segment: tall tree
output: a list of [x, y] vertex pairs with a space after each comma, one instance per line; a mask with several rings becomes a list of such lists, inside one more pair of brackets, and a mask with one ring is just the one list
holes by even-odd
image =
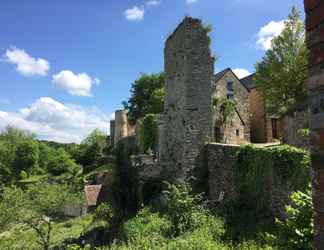
[[272, 114], [284, 115], [293, 113], [295, 111], [302, 110], [306, 108], [307, 94], [306, 86], [305, 82], [307, 78], [307, 58], [308, 52], [305, 43], [305, 29], [298, 10], [294, 6], [285, 22], [285, 26], [281, 34], [272, 40], [272, 47], [266, 53], [262, 60], [256, 64], [256, 69], [255, 80], [257, 89], [261, 92], [264, 99], [267, 111]]
[[128, 101], [123, 102], [124, 107], [128, 112], [128, 116], [130, 121], [134, 123], [138, 118], [142, 118], [147, 114], [155, 114], [163, 112], [164, 98], [164, 73], [159, 73], [157, 74], [142, 74], [132, 85], [131, 92], [131, 96]]

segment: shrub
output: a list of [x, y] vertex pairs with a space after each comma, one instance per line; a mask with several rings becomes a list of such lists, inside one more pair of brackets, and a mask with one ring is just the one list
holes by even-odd
[[291, 195], [292, 204], [287, 206], [286, 207], [286, 212], [287, 218], [284, 220], [276, 219], [277, 231], [275, 235], [267, 235], [269, 240], [277, 245], [282, 249], [289, 250], [304, 250], [313, 249], [312, 243], [314, 235], [313, 228], [313, 211], [311, 190], [309, 187], [306, 192], [297, 191]]
[[113, 210], [111, 206], [107, 203], [102, 203], [95, 209], [94, 214], [94, 218], [93, 216], [94, 221], [98, 221], [103, 220], [109, 222], [113, 217]]
[[147, 208], [143, 208], [136, 216], [136, 217], [130, 220], [124, 224], [123, 229], [124, 236], [130, 245], [134, 245], [140, 247], [137, 249], [151, 249], [154, 247], [161, 246], [165, 243], [166, 239], [170, 232], [171, 224], [169, 220], [165, 217], [161, 216], [157, 213], [153, 213]]

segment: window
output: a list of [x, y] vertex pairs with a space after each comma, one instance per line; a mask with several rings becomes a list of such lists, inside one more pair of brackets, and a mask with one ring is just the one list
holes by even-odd
[[236, 136], [239, 136], [240, 134], [240, 130], [238, 129], [236, 129]]
[[233, 82], [229, 82], [231, 81], [227, 82], [227, 99], [231, 100], [234, 99], [234, 95]]
[[229, 92], [233, 92], [234, 91], [233, 86], [233, 82], [227, 82], [227, 91]]
[[217, 142], [221, 142], [221, 131], [219, 127], [214, 127], [214, 141]]

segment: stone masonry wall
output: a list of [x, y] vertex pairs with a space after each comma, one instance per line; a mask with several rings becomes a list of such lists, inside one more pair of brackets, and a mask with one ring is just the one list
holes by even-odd
[[165, 47], [165, 89], [166, 93], [164, 111], [164, 116], [163, 137], [159, 159], [164, 169], [164, 173], [169, 180], [183, 180], [189, 177], [190, 173], [193, 169], [205, 142], [209, 142], [211, 135], [211, 86], [214, 73], [213, 65], [214, 61], [209, 48], [210, 42], [206, 29], [203, 27], [200, 20], [186, 17], [169, 38], [167, 39]]
[[[227, 98], [227, 82], [233, 82], [233, 91], [234, 99], [238, 113], [239, 114], [235, 113], [232, 118], [227, 123], [224, 127], [219, 120], [221, 116], [220, 114], [220, 110], [221, 102], [215, 107], [213, 107], [212, 117], [213, 123], [213, 137], [215, 138], [215, 134], [214, 127], [222, 127], [222, 138], [221, 142], [229, 144], [242, 144], [250, 141], [250, 133], [249, 100], [249, 93], [248, 91], [237, 78], [231, 70], [228, 70], [222, 78], [217, 81], [214, 85], [212, 89], [212, 99], [223, 100]], [[236, 134], [236, 130], [239, 130], [239, 135]], [[242, 124], [241, 118], [244, 122]]]
[[130, 136], [134, 136], [135, 132], [135, 127], [131, 126], [128, 121], [127, 115], [127, 111], [125, 110], [119, 110], [115, 111], [115, 117], [113, 133], [114, 133], [114, 139], [113, 137], [114, 146], [116, 146], [120, 140], [126, 137]]
[[240, 148], [239, 146], [235, 145], [223, 144], [211, 143], [207, 145], [208, 172], [209, 192], [209, 199], [213, 202], [220, 202], [234, 199], [236, 195], [235, 195], [233, 175], [233, 165], [236, 160], [236, 156]]
[[308, 74], [309, 74], [308, 81], [309, 96], [311, 105], [310, 127], [311, 129], [310, 144], [312, 157], [313, 181], [313, 200], [315, 216], [314, 220], [315, 234], [315, 249], [324, 249], [324, 0], [304, 0], [306, 15], [307, 45], [310, 51]]

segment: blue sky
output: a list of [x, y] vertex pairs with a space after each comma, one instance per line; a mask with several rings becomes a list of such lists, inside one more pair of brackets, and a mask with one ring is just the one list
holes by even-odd
[[106, 0], [57, 0], [53, 1], [35, 0], [0, 0], [0, 130], [9, 124], [38, 134], [39, 138], [64, 142], [80, 142], [84, 136], [97, 127], [109, 133], [108, 122], [113, 111], [121, 107], [121, 101], [128, 99], [131, 83], [142, 73], [155, 73], [163, 70], [163, 49], [166, 38], [186, 15], [201, 18], [205, 24], [212, 24], [212, 50], [218, 58], [214, 69], [219, 70], [229, 67], [235, 69], [240, 78], [253, 70], [255, 62], [261, 58], [270, 45], [271, 38], [281, 32], [283, 23], [293, 5], [303, 11], [303, 5], [301, 0], [166, 0], [124, 0], [120, 1]]

